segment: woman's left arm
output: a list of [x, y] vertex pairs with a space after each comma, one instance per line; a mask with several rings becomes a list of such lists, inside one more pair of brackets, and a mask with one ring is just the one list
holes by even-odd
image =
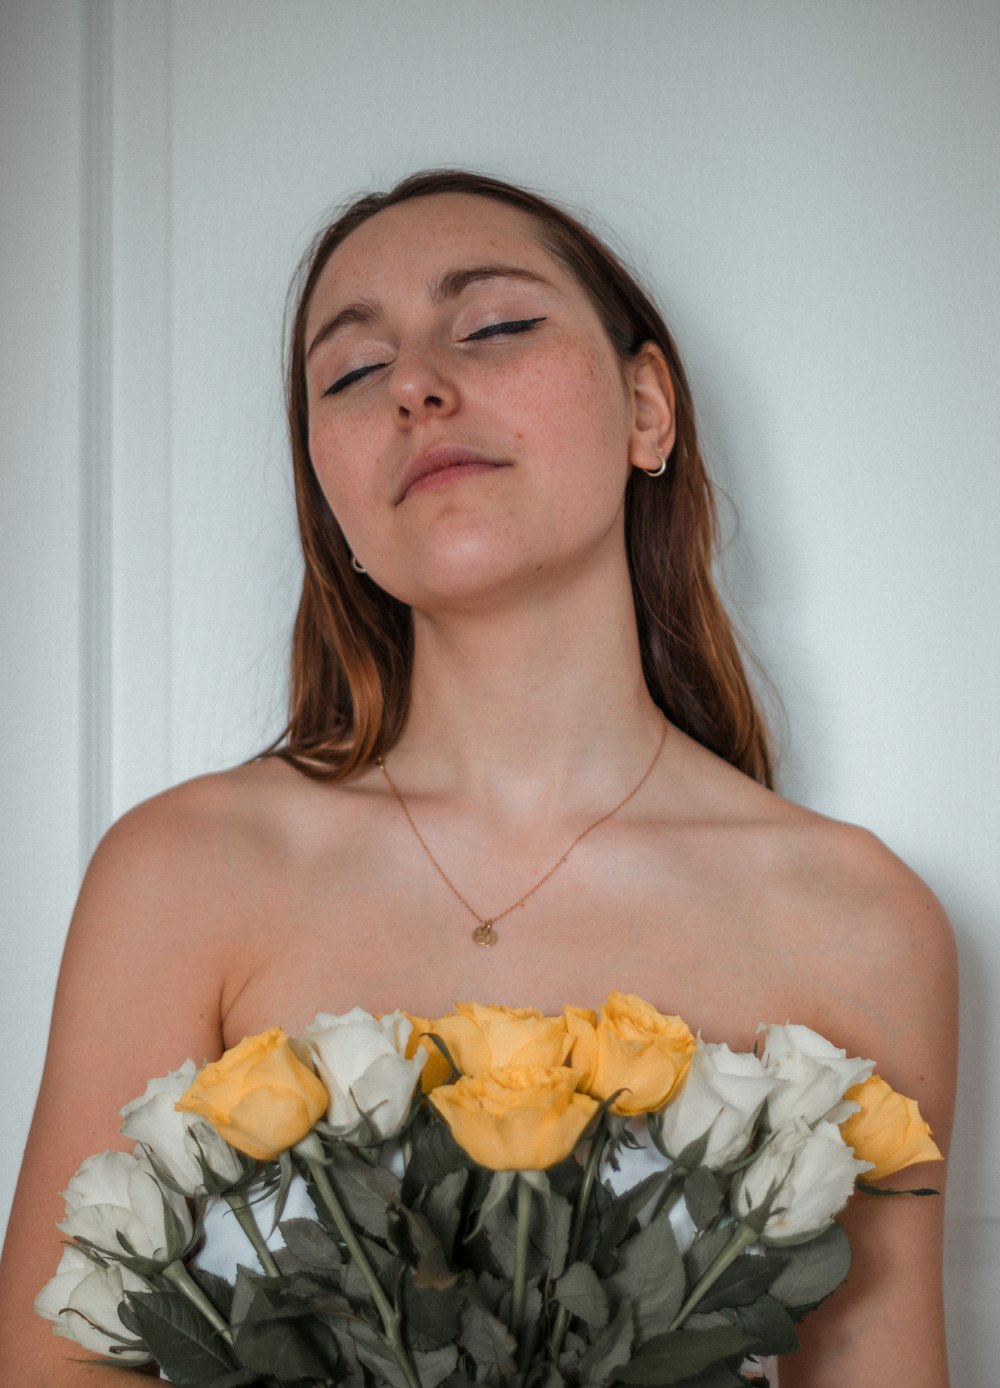
[[[948, 1153], [956, 1084], [958, 987], [956, 951], [950, 924], [932, 893], [876, 841], [865, 837], [859, 865], [866, 908], [853, 912], [850, 948], [831, 963], [829, 1019], [824, 1033], [849, 1048], [849, 1053], [876, 1058], [876, 1071], [897, 1091], [916, 1099], [944, 1156]], [[852, 1246], [852, 1267], [844, 1284], [799, 1327], [802, 1349], [780, 1362], [780, 1388], [846, 1388], [876, 1384], [881, 1388], [948, 1388], [942, 1283], [945, 1163], [915, 1165], [879, 1182], [884, 1189], [934, 1188], [939, 1195], [884, 1198], [855, 1192], [841, 1218]]]

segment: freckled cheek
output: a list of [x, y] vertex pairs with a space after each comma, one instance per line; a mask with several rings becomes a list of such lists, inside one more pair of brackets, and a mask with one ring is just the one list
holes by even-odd
[[525, 392], [521, 403], [536, 423], [537, 430], [555, 456], [569, 455], [578, 462], [596, 455], [611, 460], [620, 454], [623, 465], [627, 451], [628, 413], [621, 381], [609, 364], [595, 354], [572, 353], [524, 382]]
[[364, 481], [356, 465], [359, 455], [349, 442], [339, 437], [335, 444], [321, 429], [310, 432], [310, 455], [316, 477], [327, 501], [338, 520], [345, 528], [351, 525], [351, 516], [363, 513], [366, 507]]

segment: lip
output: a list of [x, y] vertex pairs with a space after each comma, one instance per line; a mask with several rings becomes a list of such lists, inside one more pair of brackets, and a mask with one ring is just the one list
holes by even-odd
[[481, 468], [499, 468], [509, 466], [506, 461], [493, 458], [479, 451], [459, 446], [438, 446], [423, 451], [412, 458], [404, 468], [395, 504], [399, 505], [416, 486], [426, 478], [447, 470], [474, 466], [477, 471]]

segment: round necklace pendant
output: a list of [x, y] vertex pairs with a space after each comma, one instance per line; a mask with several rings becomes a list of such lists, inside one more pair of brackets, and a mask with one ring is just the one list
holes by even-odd
[[484, 920], [472, 933], [473, 940], [479, 945], [483, 947], [492, 947], [497, 943], [498, 937], [491, 920]]

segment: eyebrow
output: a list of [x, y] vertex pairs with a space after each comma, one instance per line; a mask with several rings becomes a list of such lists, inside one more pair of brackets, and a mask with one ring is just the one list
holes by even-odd
[[[429, 286], [431, 300], [438, 304], [457, 297], [472, 285], [487, 280], [501, 278], [521, 280], [552, 287], [551, 282], [541, 274], [522, 267], [504, 264], [485, 264], [449, 270]], [[346, 326], [371, 324], [381, 316], [381, 308], [375, 300], [363, 299], [346, 306], [327, 321], [317, 332], [306, 352], [307, 361], [317, 348]]]

